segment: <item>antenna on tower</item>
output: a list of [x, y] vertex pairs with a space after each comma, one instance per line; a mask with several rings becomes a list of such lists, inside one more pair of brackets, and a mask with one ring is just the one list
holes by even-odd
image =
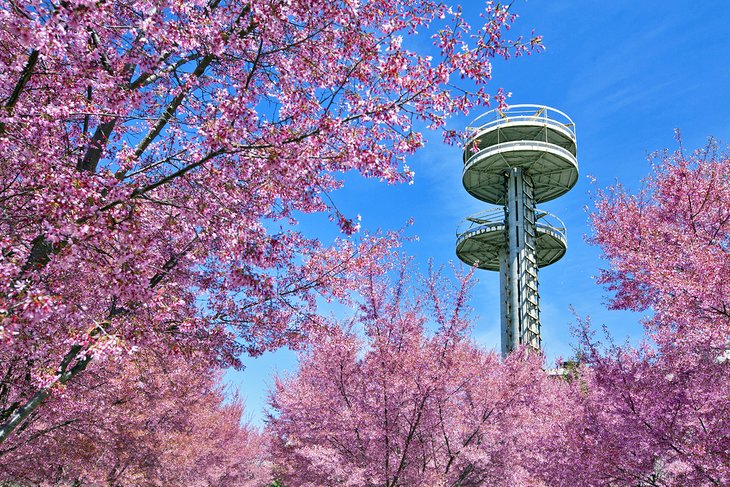
[[558, 261], [567, 251], [566, 226], [556, 217], [536, 208], [536, 204], [555, 199], [570, 190], [577, 183], [578, 171], [575, 124], [565, 113], [549, 107], [537, 105], [514, 105], [502, 110], [493, 110], [480, 116], [467, 127], [469, 135], [464, 148], [463, 184], [467, 192], [479, 200], [503, 207], [488, 209], [467, 218], [457, 228], [456, 254], [463, 262], [486, 270], [499, 271], [500, 277], [502, 354], [506, 355], [520, 346], [527, 346], [537, 351], [541, 349], [538, 284], [538, 269]]

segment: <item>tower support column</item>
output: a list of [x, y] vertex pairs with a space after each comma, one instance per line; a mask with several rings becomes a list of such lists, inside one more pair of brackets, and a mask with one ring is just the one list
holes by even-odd
[[502, 337], [502, 353], [506, 355], [522, 344], [540, 351], [540, 335], [537, 266], [536, 251], [536, 228], [532, 179], [518, 167], [509, 169], [505, 175], [506, 192], [505, 217], [505, 227], [507, 246], [504, 258], [500, 259], [500, 269], [502, 289], [501, 293]]
[[500, 312], [501, 334], [501, 351], [503, 356], [507, 356], [510, 350], [511, 338], [511, 331], [509, 326], [510, 320], [509, 314], [510, 308], [508, 301], [510, 294], [508, 289], [509, 283], [508, 274], [510, 270], [508, 263], [508, 252], [506, 247], [502, 247], [499, 251], [499, 255], [500, 295]]

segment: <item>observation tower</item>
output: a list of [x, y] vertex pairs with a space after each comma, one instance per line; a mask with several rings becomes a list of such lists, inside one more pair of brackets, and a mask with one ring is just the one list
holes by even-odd
[[504, 110], [493, 110], [480, 116], [467, 127], [468, 136], [463, 155], [463, 185], [467, 192], [477, 199], [502, 208], [491, 208], [466, 218], [457, 229], [456, 254], [464, 262], [484, 270], [498, 271], [500, 276], [501, 348], [504, 356], [522, 344], [536, 350], [541, 349], [538, 283], [538, 269], [558, 261], [567, 251], [566, 228], [560, 220], [534, 205], [562, 196], [576, 184], [578, 176], [575, 125], [567, 115], [553, 108], [537, 105], [514, 105]]

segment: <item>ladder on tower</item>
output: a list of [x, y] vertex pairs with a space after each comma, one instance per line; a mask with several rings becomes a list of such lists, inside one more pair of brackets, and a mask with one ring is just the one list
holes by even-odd
[[518, 342], [535, 350], [540, 350], [541, 340], [540, 335], [538, 282], [538, 269], [536, 247], [536, 221], [534, 199], [534, 190], [531, 178], [525, 174], [523, 182], [524, 205], [522, 209], [524, 217], [523, 236], [524, 240], [523, 245], [522, 267], [520, 279], [521, 297], [521, 335]]

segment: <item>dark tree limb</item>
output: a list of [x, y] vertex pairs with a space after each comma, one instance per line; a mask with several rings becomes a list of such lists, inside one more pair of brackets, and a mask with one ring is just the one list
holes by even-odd
[[[39, 57], [39, 51], [34, 49], [31, 52], [19, 79], [14, 88], [4, 107], [7, 113], [10, 114], [15, 106], [28, 81], [29, 81], [33, 73]], [[4, 123], [0, 122], [0, 135], [4, 134], [6, 130]]]

